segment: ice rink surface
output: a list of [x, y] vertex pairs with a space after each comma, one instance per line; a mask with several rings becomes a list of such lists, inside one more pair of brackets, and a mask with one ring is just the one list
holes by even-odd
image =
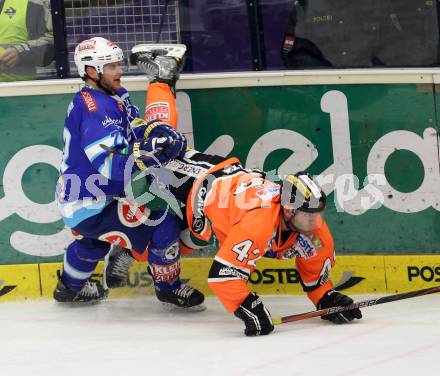
[[[0, 304], [0, 375], [63, 375], [141, 375], [145, 376], [204, 375], [360, 375], [399, 375], [438, 375], [440, 356], [440, 294], [384, 304], [363, 309], [364, 318], [354, 323], [338, 326], [316, 318], [277, 326], [274, 333], [268, 336], [249, 338], [243, 335], [243, 323], [225, 311], [214, 297], [207, 298], [207, 310], [202, 312], [168, 312], [151, 296], [133, 299], [109, 300], [93, 306], [67, 307], [48, 301]], [[273, 316], [282, 316], [314, 310], [305, 296], [262, 296]], [[370, 295], [354, 297], [356, 301], [374, 297]]]

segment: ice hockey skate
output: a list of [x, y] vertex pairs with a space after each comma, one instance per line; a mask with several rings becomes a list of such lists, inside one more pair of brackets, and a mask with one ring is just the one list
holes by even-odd
[[171, 86], [174, 86], [176, 81], [179, 77], [180, 72], [183, 66], [183, 60], [186, 50], [186, 46], [182, 44], [140, 44], [134, 46], [131, 51], [130, 58], [130, 63], [133, 65], [137, 65], [140, 70], [146, 74], [150, 81], [167, 83]]
[[53, 294], [54, 298], [57, 302], [64, 303], [97, 303], [102, 300], [108, 298], [108, 290], [104, 289], [104, 288], [99, 281], [93, 279], [89, 279], [81, 290], [78, 292], [67, 288], [62, 281], [60, 271], [57, 272], [58, 278], [58, 283], [55, 289]]
[[132, 256], [130, 251], [126, 249], [122, 249], [118, 247], [113, 247], [110, 251], [106, 256], [104, 260], [104, 268], [103, 275], [104, 287], [111, 288], [118, 288], [123, 286], [127, 282], [129, 275], [129, 270], [134, 260]]
[[156, 285], [155, 292], [158, 300], [162, 302], [164, 309], [169, 310], [184, 310], [188, 311], [199, 312], [205, 310], [206, 306], [203, 304], [204, 300], [204, 295], [199, 291], [187, 285], [182, 284], [180, 288], [169, 291], [161, 290]]

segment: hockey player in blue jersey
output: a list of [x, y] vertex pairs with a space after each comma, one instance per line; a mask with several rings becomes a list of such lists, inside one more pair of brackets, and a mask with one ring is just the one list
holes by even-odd
[[148, 261], [153, 272], [153, 279], [157, 296], [162, 301], [185, 307], [199, 306], [204, 300], [203, 294], [188, 286], [181, 284], [178, 242], [181, 224], [177, 216], [165, 211], [153, 211], [124, 199], [124, 188], [132, 173], [165, 162], [184, 154], [186, 147], [185, 137], [160, 121], [154, 121], [146, 124], [138, 119], [138, 109], [131, 104], [128, 92], [121, 85], [123, 52], [116, 44], [103, 38], [96, 37], [82, 42], [76, 47], [74, 59], [80, 76], [87, 85], [77, 93], [68, 108], [64, 129], [64, 151], [56, 192], [58, 205], [66, 226], [71, 229], [75, 239], [67, 248], [64, 258], [63, 269], [54, 293], [54, 299], [61, 302], [99, 301], [107, 296], [107, 291], [100, 282], [90, 278], [97, 264], [109, 251], [112, 244], [141, 253], [148, 248]]

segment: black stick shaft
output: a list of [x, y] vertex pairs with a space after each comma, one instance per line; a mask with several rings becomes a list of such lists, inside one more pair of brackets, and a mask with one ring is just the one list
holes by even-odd
[[364, 308], [370, 306], [387, 303], [400, 300], [412, 298], [416, 297], [440, 292], [440, 286], [433, 287], [404, 293], [403, 293], [381, 297], [379, 298], [357, 302], [347, 306], [339, 306], [322, 309], [299, 314], [281, 317], [273, 319], [274, 324], [277, 325], [284, 323], [307, 319], [350, 310], [358, 308]]

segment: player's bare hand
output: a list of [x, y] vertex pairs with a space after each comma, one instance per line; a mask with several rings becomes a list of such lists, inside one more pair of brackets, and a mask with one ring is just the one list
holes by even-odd
[[0, 60], [6, 67], [10, 68], [14, 67], [19, 63], [20, 59], [19, 53], [18, 52], [15, 48], [11, 47], [5, 49], [4, 53], [1, 55]]

